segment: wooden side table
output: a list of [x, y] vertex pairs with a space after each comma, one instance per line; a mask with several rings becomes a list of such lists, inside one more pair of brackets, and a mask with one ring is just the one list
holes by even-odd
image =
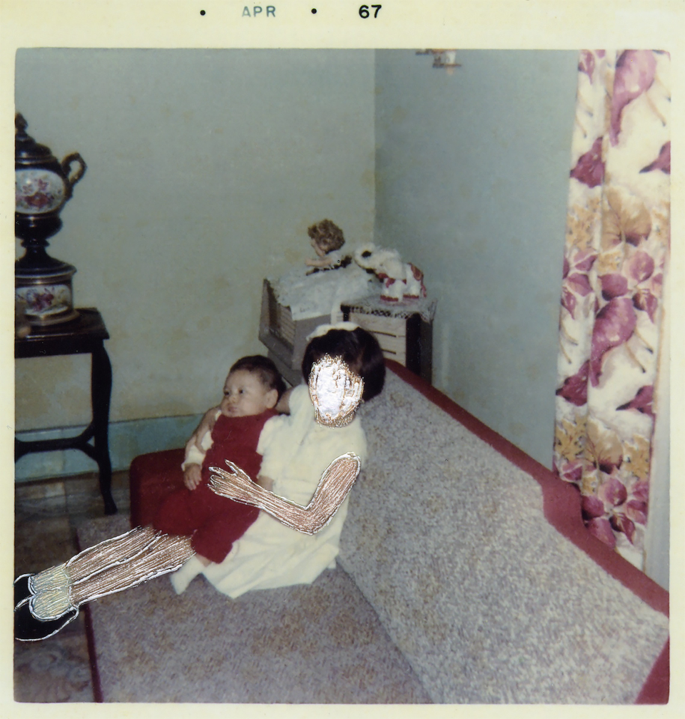
[[104, 503], [105, 514], [115, 514], [117, 510], [111, 492], [112, 471], [108, 442], [108, 428], [112, 381], [111, 364], [103, 343], [109, 336], [103, 320], [96, 308], [78, 309], [79, 317], [66, 323], [32, 329], [31, 334], [22, 339], [15, 339], [15, 359], [77, 354], [91, 354], [91, 393], [92, 421], [79, 436], [26, 442], [15, 437], [15, 462], [25, 454], [68, 449], [78, 449], [97, 462], [99, 470], [99, 484]]

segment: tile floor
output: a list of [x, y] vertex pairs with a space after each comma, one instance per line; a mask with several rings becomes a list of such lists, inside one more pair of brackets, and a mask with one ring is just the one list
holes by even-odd
[[[77, 552], [76, 529], [83, 522], [103, 515], [103, 506], [96, 473], [74, 477], [19, 484], [15, 493], [15, 575], [38, 571], [65, 561]], [[42, 642], [14, 643], [14, 697], [17, 702], [90, 702], [94, 701], [84, 619], [80, 616], [59, 634]], [[114, 473], [112, 484], [113, 497], [120, 513], [129, 513], [128, 472]]]

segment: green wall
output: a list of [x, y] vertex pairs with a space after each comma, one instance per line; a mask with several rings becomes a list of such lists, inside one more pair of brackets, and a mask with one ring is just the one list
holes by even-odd
[[[339, 223], [351, 243], [370, 240], [395, 248], [425, 271], [429, 291], [440, 301], [435, 324], [434, 383], [468, 410], [547, 466], [551, 465], [559, 299], [577, 52], [461, 51], [461, 66], [451, 76], [411, 50], [349, 51], [283, 50], [29, 50], [17, 54], [16, 105], [30, 123], [28, 132], [60, 158], [77, 149], [89, 167], [62, 214], [64, 229], [51, 241], [51, 254], [78, 267], [74, 280], [75, 304], [100, 308], [112, 337], [107, 344], [115, 373], [111, 416], [116, 444], [141, 450], [124, 435], [142, 426], [150, 449], [156, 448], [154, 418], [177, 417], [182, 431], [194, 416], [216, 402], [228, 365], [241, 354], [263, 351], [257, 332], [262, 277], [277, 274], [311, 254], [305, 227], [326, 216]], [[17, 362], [17, 426], [20, 431], [83, 425], [89, 418], [88, 359], [72, 357]], [[21, 461], [43, 466], [45, 458], [34, 456]], [[118, 463], [130, 461], [127, 449]]]
[[431, 67], [431, 59], [408, 50], [382, 50], [376, 52], [376, 243], [399, 248], [405, 258], [424, 270], [429, 290], [439, 301], [434, 331], [434, 384], [476, 416], [546, 466], [551, 466], [556, 379], [557, 333], [571, 138], [575, 99], [577, 52], [460, 51], [457, 59], [463, 65], [451, 74]]
[[[73, 150], [81, 153], [89, 168], [62, 213], [63, 230], [51, 240], [50, 254], [75, 265], [74, 290], [76, 306], [96, 306], [102, 313], [112, 338], [106, 343], [114, 370], [111, 421], [194, 414], [216, 403], [229, 365], [242, 354], [264, 351], [257, 338], [262, 278], [282, 271], [312, 254], [306, 227], [328, 216], [343, 227], [349, 240], [368, 240], [372, 237], [374, 210], [373, 51], [257, 50], [95, 50], [31, 49], [17, 52], [16, 107], [29, 120], [28, 132], [60, 159]], [[21, 430], [85, 424], [89, 416], [88, 357], [19, 360], [16, 373], [17, 427]]]

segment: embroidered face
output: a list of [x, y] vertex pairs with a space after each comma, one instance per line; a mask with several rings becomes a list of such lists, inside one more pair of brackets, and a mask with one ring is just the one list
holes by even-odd
[[355, 411], [361, 401], [363, 390], [363, 379], [352, 372], [343, 360], [326, 355], [313, 364], [309, 379], [309, 393], [316, 412], [316, 421], [327, 426], [341, 427], [350, 423], [354, 417]]
[[265, 411], [274, 407], [278, 400], [278, 392], [265, 386], [258, 374], [242, 369], [231, 372], [227, 377], [224, 388], [224, 396], [220, 406], [222, 414], [232, 417], [240, 417], [260, 414]]

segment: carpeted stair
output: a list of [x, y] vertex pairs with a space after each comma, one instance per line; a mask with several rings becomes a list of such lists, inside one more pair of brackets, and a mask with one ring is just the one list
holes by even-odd
[[[338, 568], [321, 576], [312, 586], [253, 592], [231, 601], [199, 578], [178, 598], [165, 577], [90, 605], [91, 650], [96, 670], [96, 694], [104, 701], [151, 702], [374, 703], [567, 703], [618, 704], [667, 700], [668, 664], [664, 649], [668, 636], [668, 594], [584, 531], [575, 491], [433, 389], [394, 365], [383, 394], [363, 409], [371, 456], [352, 493]], [[124, 517], [99, 519], [79, 531], [80, 546], [88, 546], [129, 528]]]

